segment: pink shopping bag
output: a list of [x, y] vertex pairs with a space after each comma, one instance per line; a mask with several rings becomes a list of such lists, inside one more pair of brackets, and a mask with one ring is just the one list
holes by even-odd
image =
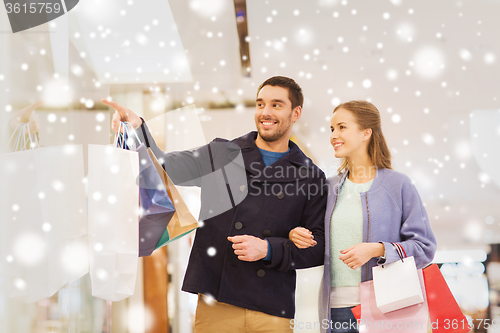
[[428, 324], [428, 311], [427, 300], [425, 296], [425, 287], [423, 277], [422, 270], [417, 270], [424, 297], [424, 302], [419, 304], [414, 305], [383, 314], [378, 308], [376, 302], [373, 281], [367, 281], [360, 284], [361, 318], [359, 321], [359, 329], [364, 333], [372, 333], [393, 332], [396, 330], [407, 333], [426, 333]]

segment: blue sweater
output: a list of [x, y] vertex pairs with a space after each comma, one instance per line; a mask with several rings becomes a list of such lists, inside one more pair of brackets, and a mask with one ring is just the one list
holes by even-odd
[[[258, 148], [261, 154], [266, 167], [274, 163], [287, 154], [290, 150], [289, 148], [286, 152], [279, 153], [281, 152], [275, 152], [266, 150], [259, 148]], [[263, 260], [270, 261], [272, 258], [272, 248], [268, 240], [266, 239], [268, 246], [268, 252], [266, 256]]]
[[[362, 266], [361, 277], [362, 281], [372, 280], [372, 267], [385, 263], [390, 263], [400, 259], [391, 242], [400, 243], [408, 256], [414, 256], [417, 268], [423, 268], [433, 260], [436, 249], [436, 241], [430, 225], [428, 216], [417, 191], [410, 179], [406, 175], [391, 169], [377, 169], [372, 185], [368, 191], [360, 193], [363, 212], [363, 242], [382, 242], [385, 247], [385, 259], [373, 258]], [[330, 238], [325, 236], [325, 252], [323, 281], [320, 292], [320, 321], [327, 318], [330, 320], [330, 307], [329, 300], [331, 283], [330, 278]], [[329, 189], [325, 220], [325, 235], [330, 235], [330, 222], [340, 189], [348, 173], [346, 172], [328, 179]], [[323, 326], [321, 332], [326, 332]]]

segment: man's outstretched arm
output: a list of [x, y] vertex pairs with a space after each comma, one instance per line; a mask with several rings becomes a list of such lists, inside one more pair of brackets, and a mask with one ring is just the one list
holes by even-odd
[[[167, 153], [163, 151], [158, 147], [145, 122], [131, 110], [113, 101], [109, 101], [106, 99], [101, 99], [103, 103], [115, 109], [112, 119], [112, 130], [116, 133], [124, 131], [120, 127], [120, 122], [128, 122], [133, 128], [139, 138], [140, 142], [145, 144], [151, 150], [174, 183], [186, 186], [200, 186], [202, 176], [212, 171], [208, 144], [196, 149]], [[131, 137], [137, 144], [135, 136]]]

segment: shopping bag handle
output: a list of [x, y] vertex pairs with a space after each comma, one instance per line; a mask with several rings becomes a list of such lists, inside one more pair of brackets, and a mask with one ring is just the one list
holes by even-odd
[[22, 139], [23, 139], [22, 146], [22, 150], [26, 150], [26, 145], [28, 142], [28, 140], [26, 140], [26, 131], [29, 138], [30, 134], [31, 135], [28, 124], [27, 123], [24, 127], [24, 129]]
[[123, 122], [120, 122], [117, 134], [116, 133], [113, 145], [115, 147], [124, 149], [123, 144], [123, 140], [122, 143], [122, 147], [119, 146], [119, 142], [118, 141], [120, 137], [121, 139], [121, 131], [123, 124]]
[[[396, 249], [396, 250], [402, 261], [403, 263], [404, 261], [403, 259], [407, 257], [406, 253], [402, 246], [398, 243], [391, 243]], [[404, 253], [404, 257], [403, 255]]]
[[[36, 138], [36, 134], [31, 134], [29, 127], [29, 124], [25, 124], [24, 129], [25, 127], [25, 132], [27, 129], [28, 135], [28, 140], [25, 141], [23, 146], [23, 150], [26, 150], [26, 146], [28, 143], [29, 141], [29, 149], [34, 149], [39, 147], [39, 145], [38, 140], [34, 140], [35, 145], [33, 145], [33, 141], [32, 136]], [[23, 135], [23, 139], [27, 136]]]
[[[8, 147], [16, 135], [16, 139], [13, 146], [13, 151], [17, 151], [26, 150], [26, 146], [28, 142], [30, 143], [29, 148], [32, 149], [39, 147], [39, 143], [36, 134], [31, 134], [28, 123], [19, 123], [16, 127], [7, 144]], [[28, 136], [28, 140], [26, 140], [26, 131]], [[35, 146], [32, 145], [34, 140]]]
[[23, 127], [24, 125], [25, 124], [21, 123], [17, 125], [7, 144], [8, 147], [16, 134], [17, 132], [17, 136], [14, 145], [13, 150], [15, 151], [16, 146], [18, 142], [19, 136], [20, 135], [18, 131], [20, 126]]
[[[398, 243], [391, 243], [395, 248], [403, 264], [404, 262], [404, 258], [408, 257], [407, 256], [405, 251], [402, 246]], [[380, 266], [383, 268], [385, 268], [383, 264]], [[403, 255], [404, 253], [404, 257]]]
[[18, 132], [15, 144], [14, 145], [14, 151], [21, 151], [22, 144], [24, 140], [23, 139], [24, 132], [26, 125], [27, 124], [23, 123]]
[[[130, 130], [135, 136], [140, 146], [141, 143], [142, 145], [142, 143], [135, 130], [131, 124], [130, 122], [124, 122], [125, 126], [125, 130], [126, 130], [128, 134]], [[130, 128], [129, 128], [125, 125], [130, 125]]]
[[[35, 147], [38, 148], [40, 147], [38, 137], [36, 133], [35, 133], [31, 135], [34, 139], [35, 145], [36, 143]], [[31, 136], [30, 139], [31, 141]]]
[[[114, 146], [118, 148], [127, 149], [125, 148], [131, 149], [127, 141], [130, 136], [130, 132], [132, 132], [135, 136], [139, 145], [142, 144], [142, 143], [137, 134], [135, 130], [130, 123], [131, 122], [120, 122], [117, 135], [116, 134], [115, 139]], [[121, 131], [123, 128], [123, 136], [121, 132]], [[126, 125], [130, 125], [130, 129], [128, 126]], [[121, 147], [120, 145], [121, 142]]]

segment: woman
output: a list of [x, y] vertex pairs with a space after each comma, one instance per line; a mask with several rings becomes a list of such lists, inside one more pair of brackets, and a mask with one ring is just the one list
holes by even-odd
[[[354, 317], [350, 309], [360, 303], [359, 290], [359, 283], [372, 279], [372, 267], [385, 263], [390, 263], [400, 259], [392, 243], [400, 243], [408, 256], [414, 256], [417, 268], [423, 268], [432, 261], [436, 248], [436, 241], [430, 226], [427, 214], [415, 187], [407, 176], [391, 169], [391, 155], [382, 132], [379, 110], [372, 104], [365, 101], [353, 101], [336, 106], [331, 119], [331, 132], [330, 141], [335, 151], [335, 157], [343, 159], [337, 175], [329, 179], [329, 192], [325, 220], [325, 254], [323, 283], [320, 298], [320, 319], [329, 319], [330, 327], [327, 332], [358, 332]], [[308, 229], [298, 227], [290, 231], [290, 238], [299, 249], [315, 245]]]

